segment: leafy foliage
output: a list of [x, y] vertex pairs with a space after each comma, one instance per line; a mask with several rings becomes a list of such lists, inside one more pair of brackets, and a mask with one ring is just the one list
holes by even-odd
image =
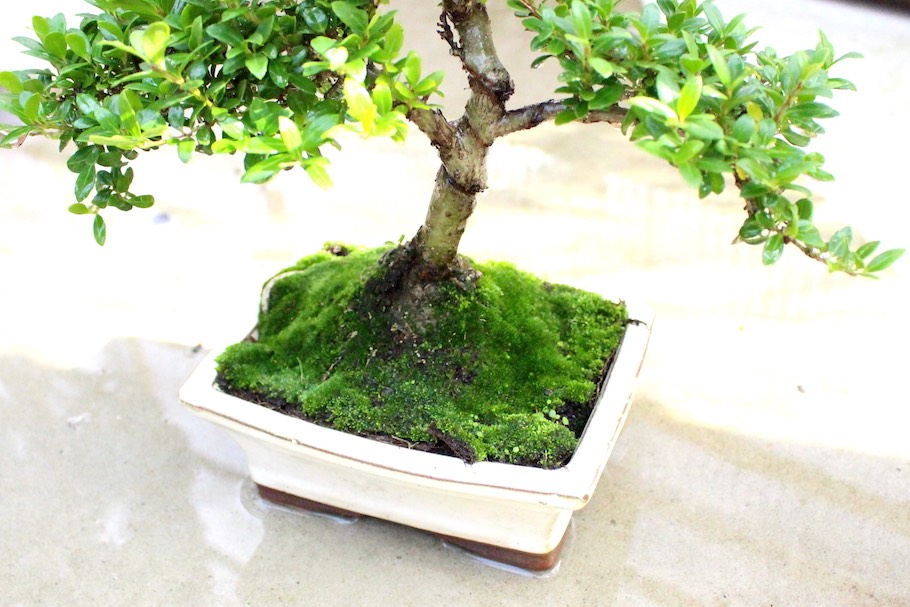
[[134, 172], [128, 165], [138, 152], [172, 144], [184, 162], [195, 152], [245, 154], [244, 182], [262, 183], [284, 169], [299, 165], [321, 186], [330, 183], [322, 150], [338, 128], [347, 128], [368, 136], [405, 137], [407, 110], [426, 106], [426, 99], [439, 88], [440, 73], [423, 76], [417, 55], [400, 56], [404, 33], [392, 13], [378, 14], [375, 0], [276, 0], [268, 2], [197, 0], [90, 0], [103, 14], [83, 16], [78, 28], [69, 28], [62, 14], [50, 19], [35, 17], [32, 24], [37, 39], [19, 38], [27, 53], [48, 62], [48, 69], [0, 73], [0, 83], [9, 91], [0, 104], [25, 124], [9, 131], [0, 142], [7, 147], [25, 134], [60, 138], [61, 149], [72, 141], [76, 147], [67, 165], [76, 175], [74, 214], [95, 214], [94, 231], [98, 244], [104, 244], [104, 223], [99, 212], [110, 206], [124, 211], [153, 205], [153, 197], [130, 192]]
[[[152, 196], [131, 193], [133, 170], [128, 166], [139, 151], [172, 144], [184, 162], [195, 152], [245, 154], [244, 182], [260, 183], [299, 164], [318, 185], [330, 184], [322, 146], [338, 144], [332, 137], [341, 128], [365, 135], [404, 139], [409, 119], [437, 135], [443, 130], [423, 113], [442, 80], [442, 73], [423, 74], [420, 56], [403, 52], [403, 32], [391, 13], [378, 11], [379, 0], [89, 0], [102, 14], [83, 16], [78, 28], [69, 27], [62, 15], [32, 20], [36, 39], [19, 38], [27, 53], [47, 62], [47, 69], [0, 73], [0, 84], [10, 92], [0, 97], [0, 105], [25, 125], [9, 129], [0, 144], [8, 147], [25, 135], [38, 134], [76, 143], [68, 165], [76, 175], [74, 213], [93, 214], [96, 240], [103, 242], [105, 231], [99, 212], [109, 206], [123, 210], [152, 205]], [[813, 222], [813, 201], [805, 179], [830, 180], [821, 155], [806, 148], [824, 130], [820, 121], [838, 115], [825, 101], [836, 90], [853, 89], [853, 84], [828, 73], [841, 59], [822, 33], [816, 47], [780, 57], [773, 49], [756, 50], [742, 14], [726, 21], [711, 1], [658, 0], [638, 13], [616, 12], [614, 0], [505, 0], [533, 36], [532, 49], [541, 53], [534, 63], [557, 60], [562, 68], [558, 93], [564, 96], [555, 122], [596, 121], [605, 111], [624, 111], [623, 130], [642, 148], [672, 164], [703, 198], [735, 183], [745, 202], [746, 217], [736, 240], [762, 247], [762, 262], [773, 265], [790, 244], [836, 271], [869, 276], [890, 266], [903, 252], [891, 249], [873, 257], [878, 242], [854, 247], [849, 227], [825, 239]], [[481, 0], [444, 0], [442, 9], [448, 13], [483, 10]], [[466, 58], [444, 19], [441, 30], [456, 55]], [[470, 40], [486, 54], [493, 46]]]
[[819, 122], [838, 113], [820, 99], [831, 97], [834, 90], [854, 88], [850, 82], [829, 76], [829, 69], [853, 53], [838, 58], [823, 33], [815, 48], [780, 57], [772, 48], [756, 52], [742, 14], [726, 22], [712, 2], [664, 0], [645, 6], [641, 14], [616, 13], [613, 0], [509, 0], [509, 5], [535, 35], [531, 48], [542, 53], [535, 63], [556, 59], [562, 68], [560, 93], [570, 96], [565, 109], [556, 119], [558, 123], [585, 119], [593, 112], [609, 109], [624, 100], [630, 108], [622, 127], [641, 148], [673, 164], [702, 197], [723, 191], [729, 174], [745, 200], [747, 216], [736, 240], [763, 246], [763, 263], [772, 265], [781, 257], [785, 244], [792, 244], [811, 257], [825, 262], [830, 269], [868, 276], [892, 264], [903, 251], [888, 251], [868, 261], [878, 243], [851, 249], [851, 230], [845, 227], [825, 242], [812, 221], [812, 196], [801, 178], [827, 181], [834, 178], [823, 169], [823, 156], [804, 150], [814, 137], [825, 131]]

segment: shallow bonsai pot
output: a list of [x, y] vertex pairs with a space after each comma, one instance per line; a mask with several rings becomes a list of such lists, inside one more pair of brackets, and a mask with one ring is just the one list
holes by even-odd
[[409, 449], [333, 430], [242, 400], [216, 389], [215, 355], [208, 356], [180, 390], [180, 401], [197, 415], [226, 429], [245, 450], [251, 477], [265, 498], [290, 505], [330, 512], [367, 515], [435, 533], [482, 556], [531, 570], [546, 570], [556, 565], [571, 516], [589, 502], [629, 411], [634, 388], [648, 344], [653, 313], [627, 304], [630, 322], [574, 456], [562, 467], [550, 470], [490, 462], [467, 464], [458, 458]]

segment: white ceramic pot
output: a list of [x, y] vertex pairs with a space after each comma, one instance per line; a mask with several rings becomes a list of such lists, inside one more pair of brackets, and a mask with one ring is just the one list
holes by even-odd
[[180, 391], [180, 401], [196, 414], [226, 429], [246, 452], [252, 480], [263, 489], [265, 495], [291, 504], [290, 495], [340, 510], [376, 517], [439, 534], [485, 556], [529, 569], [548, 569], [557, 562], [561, 543], [573, 513], [589, 502], [626, 418], [649, 339], [653, 315], [649, 310], [628, 305], [630, 322], [608, 375], [608, 379], [572, 459], [562, 468], [550, 470], [489, 462], [469, 464], [453, 457], [417, 451], [329, 429], [228, 395], [215, 388], [216, 373], [213, 354], [206, 358]]

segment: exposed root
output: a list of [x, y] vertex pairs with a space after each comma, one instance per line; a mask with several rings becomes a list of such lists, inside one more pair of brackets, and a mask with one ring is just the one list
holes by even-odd
[[469, 293], [481, 275], [466, 258], [459, 256], [454, 264], [442, 270], [424, 267], [420, 264], [416, 246], [410, 242], [386, 253], [381, 259], [375, 274], [366, 280], [360, 312], [370, 318], [381, 317], [389, 323], [389, 329], [398, 344], [415, 343], [436, 323], [437, 304], [451, 300], [452, 288]]

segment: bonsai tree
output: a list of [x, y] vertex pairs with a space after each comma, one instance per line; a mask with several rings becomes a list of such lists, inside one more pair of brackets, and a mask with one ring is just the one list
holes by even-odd
[[[573, 445], [561, 429], [579, 425], [565, 405], [586, 399], [619, 337], [608, 328], [554, 337], [558, 352], [583, 365], [582, 379], [557, 390], [535, 370], [519, 369], [532, 385], [532, 415], [491, 423], [478, 404], [457, 420], [420, 403], [442, 389], [429, 378], [462, 386], [479, 383], [472, 365], [479, 355], [441, 340], [460, 334], [465, 342], [504, 332], [455, 318], [452, 311], [477, 310], [492, 327], [489, 308], [501, 286], [519, 275], [510, 269], [480, 267], [458, 255], [459, 242], [486, 182], [486, 154], [497, 139], [550, 122], [616, 126], [640, 147], [674, 165], [701, 198], [734, 186], [743, 197], [744, 221], [734, 240], [761, 247], [761, 262], [773, 265], [789, 247], [835, 271], [870, 277], [891, 265], [903, 251], [877, 253], [877, 241], [854, 246], [850, 227], [824, 237], [813, 223], [813, 198], [805, 179], [830, 180], [821, 155], [806, 148], [823, 129], [819, 121], [837, 115], [823, 100], [853, 85], [828, 73], [841, 59], [822, 33], [815, 47], [786, 56], [756, 48], [742, 15], [726, 21], [711, 1], [659, 0], [637, 13], [617, 12], [614, 0], [504, 0], [533, 38], [534, 63], [557, 62], [562, 70], [552, 98], [521, 107], [508, 107], [514, 83], [498, 56], [485, 0], [442, 0], [437, 28], [442, 42], [460, 62], [471, 93], [460, 117], [447, 116], [433, 103], [444, 74], [425, 70], [420, 56], [406, 49], [403, 30], [380, 0], [87, 0], [101, 12], [84, 16], [75, 28], [61, 16], [33, 19], [35, 39], [21, 38], [27, 53], [47, 62], [45, 69], [0, 72], [0, 83], [7, 91], [0, 106], [23, 123], [6, 128], [0, 146], [13, 147], [32, 134], [58, 139], [76, 179], [72, 213], [91, 216], [95, 241], [105, 244], [105, 212], [152, 206], [153, 196], [132, 191], [133, 161], [140, 152], [173, 145], [185, 163], [196, 153], [244, 155], [244, 183], [260, 183], [298, 165], [320, 186], [331, 184], [324, 151], [342, 131], [402, 141], [412, 126], [425, 133], [441, 161], [424, 223], [413, 237], [384, 252], [349, 255], [361, 259], [334, 282], [312, 274], [306, 281], [275, 283], [269, 291], [270, 308], [278, 312], [260, 319], [258, 340], [239, 344], [221, 360], [225, 383], [270, 402], [300, 399], [312, 417], [366, 433], [386, 432], [414, 442], [436, 438], [462, 457], [559, 465]], [[583, 310], [622, 326], [623, 314], [598, 300], [538, 282], [534, 294], [508, 295], [523, 317], [540, 301], [573, 314], [547, 322], [582, 328], [599, 324], [576, 317]], [[399, 361], [365, 381], [373, 397], [345, 388], [326, 394], [346, 364], [361, 372], [378, 360]], [[386, 391], [402, 392], [410, 431], [372, 427], [363, 420], [383, 415]], [[340, 310], [319, 327], [299, 328], [289, 308], [318, 317], [327, 302]], [[510, 445], [516, 434], [556, 441], [532, 453]], [[409, 390], [404, 368], [425, 368], [430, 388]], [[295, 276], [328, 262], [329, 252], [305, 259], [293, 269]], [[298, 346], [280, 366], [276, 351], [291, 347], [265, 339], [280, 334]], [[242, 362], [282, 367], [273, 380], [259, 381], [260, 368]], [[538, 328], [512, 329], [512, 342]], [[494, 437], [495, 448], [476, 442], [479, 435]], [[361, 403], [341, 410], [339, 400]], [[350, 251], [336, 244], [335, 258]]]

